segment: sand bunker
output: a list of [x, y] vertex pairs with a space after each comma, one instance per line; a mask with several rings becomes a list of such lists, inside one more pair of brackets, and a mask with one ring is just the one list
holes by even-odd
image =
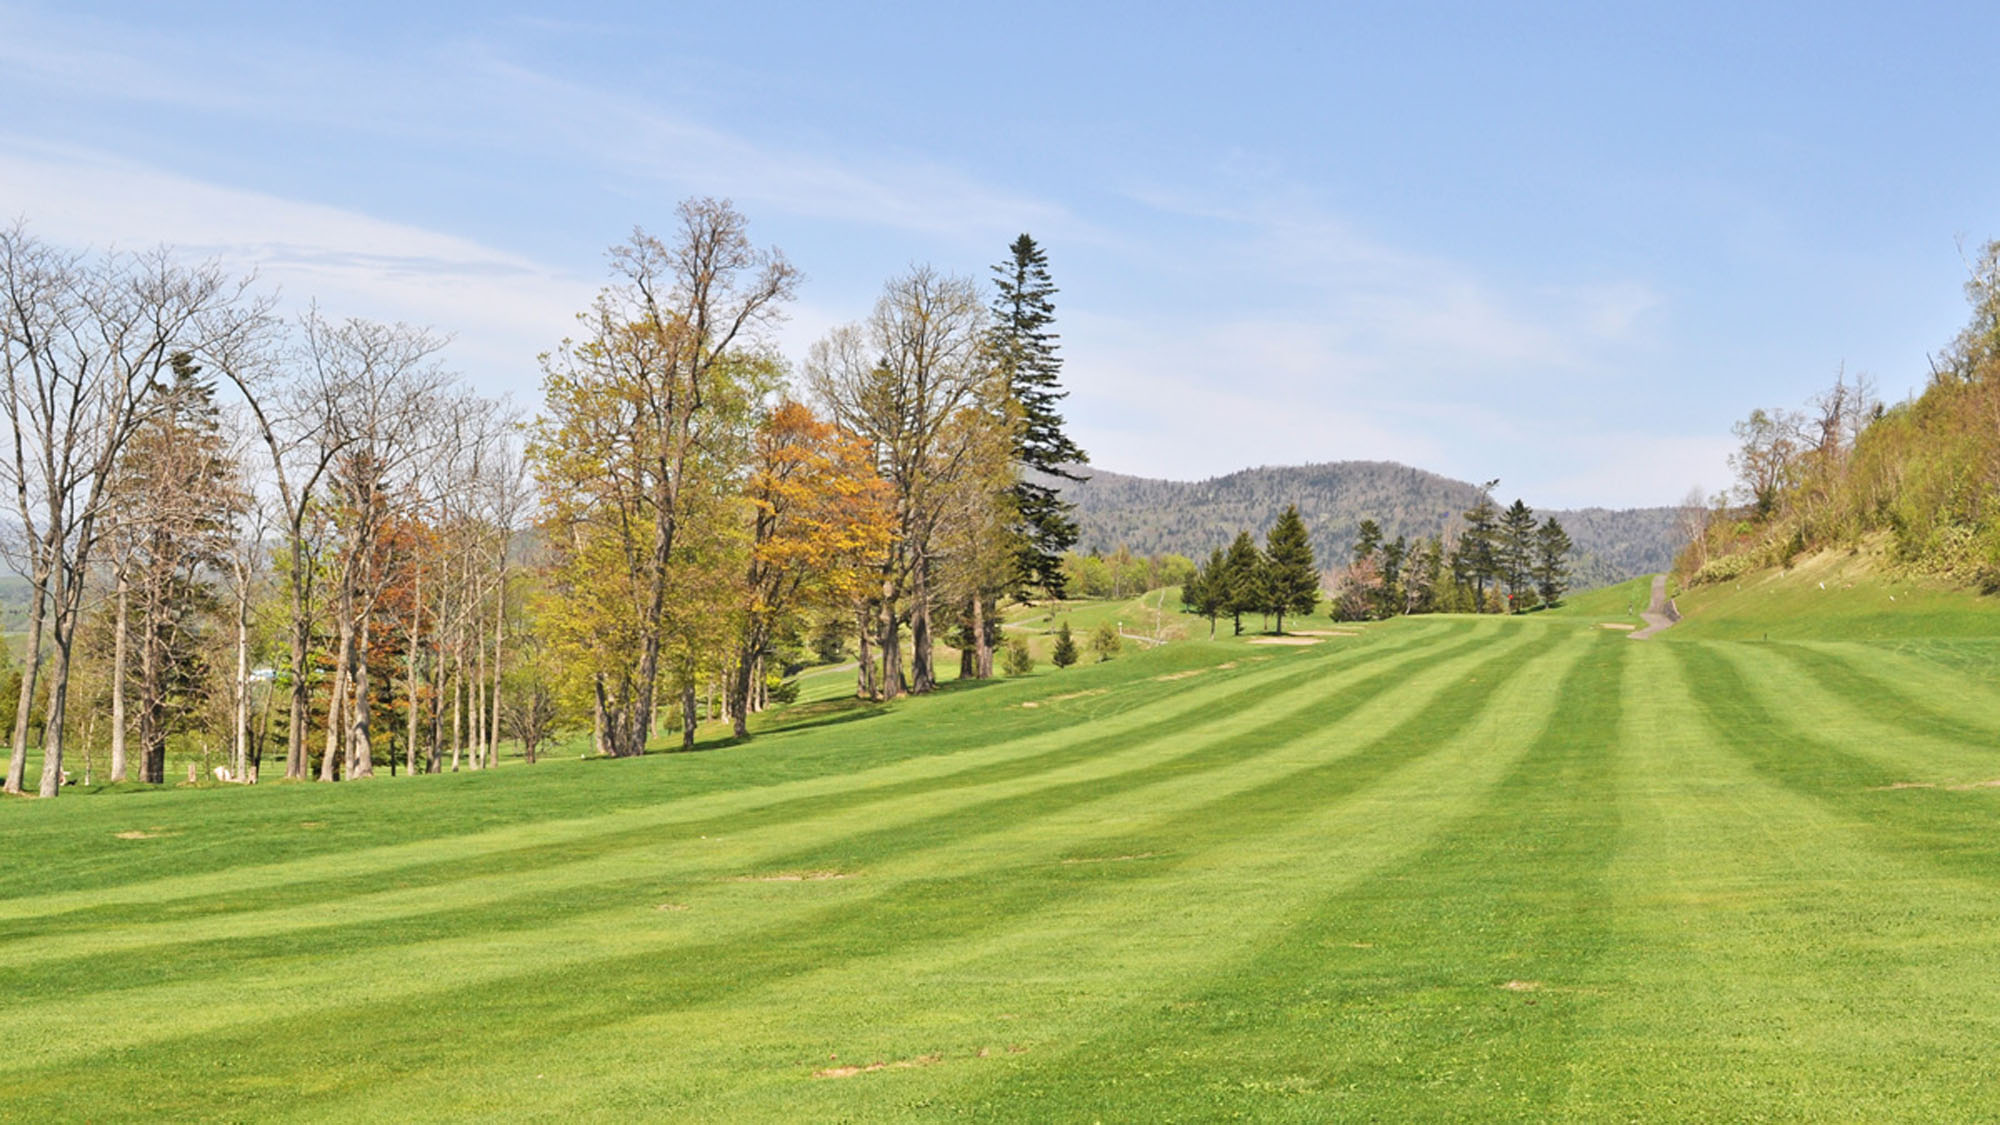
[[729, 880], [737, 882], [795, 882], [818, 881], [844, 879], [850, 877], [850, 873], [828, 870], [789, 872], [739, 876]]
[[1602, 629], [1624, 631], [1632, 631], [1638, 628], [1637, 626], [1629, 623], [1607, 622], [1601, 622], [1598, 627]]
[[1060, 702], [1085, 697], [1106, 694], [1109, 689], [1090, 689], [1046, 698], [1041, 700], [1023, 702], [1020, 706], [1027, 709], [1034, 709], [1044, 704]]
[[1510, 980], [1499, 986], [1506, 990], [1520, 992], [1535, 991], [1541, 987], [1541, 982], [1537, 981], [1517, 980]]
[[878, 1061], [860, 1066], [836, 1066], [814, 1071], [813, 1078], [845, 1078], [867, 1073], [889, 1069], [906, 1069], [934, 1065], [944, 1060], [941, 1054], [930, 1054], [910, 1059], [888, 1062]]
[[1123, 862], [1153, 858], [1157, 857], [1161, 853], [1153, 852], [1147, 852], [1123, 855], [1100, 857], [1070, 857], [1060, 860], [1064, 864], [1089, 864]]

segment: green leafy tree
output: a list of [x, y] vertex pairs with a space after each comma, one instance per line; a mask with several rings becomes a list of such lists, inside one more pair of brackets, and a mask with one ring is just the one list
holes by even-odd
[[1059, 669], [1069, 667], [1077, 663], [1079, 656], [1078, 648], [1068, 621], [1064, 620], [1057, 630], [1056, 639], [1051, 656], [1052, 662]]
[[1107, 620], [1100, 623], [1093, 631], [1090, 644], [1093, 652], [1097, 654], [1099, 662], [1107, 661], [1120, 654], [1124, 645], [1114, 622]]
[[1552, 606], [1559, 603], [1568, 586], [1569, 574], [1567, 559], [1572, 547], [1571, 540], [1557, 519], [1551, 515], [1537, 530], [1535, 538], [1536, 559], [1533, 570], [1536, 588], [1542, 601]]
[[1025, 639], [1017, 636], [1008, 638], [1005, 644], [1002, 662], [1005, 673], [1010, 676], [1022, 676], [1033, 670], [1034, 662]]
[[1052, 299], [1057, 291], [1050, 278], [1046, 255], [1033, 238], [1024, 233], [1011, 244], [1008, 260], [993, 268], [998, 292], [992, 306], [991, 346], [1020, 412], [1014, 443], [1014, 459], [1025, 471], [1012, 486], [1013, 505], [1017, 515], [1017, 568], [1021, 585], [1044, 588], [1052, 597], [1063, 598], [1067, 588], [1061, 556], [1078, 541], [1078, 528], [1071, 504], [1042, 479], [1081, 480], [1071, 467], [1088, 462], [1088, 454], [1067, 435], [1058, 406], [1067, 393], [1060, 389], [1060, 365]]
[[1282, 633], [1286, 613], [1305, 615], [1313, 612], [1319, 600], [1319, 576], [1305, 526], [1295, 505], [1289, 505], [1273, 526], [1267, 537], [1264, 571], [1265, 604], [1276, 617], [1276, 631]]

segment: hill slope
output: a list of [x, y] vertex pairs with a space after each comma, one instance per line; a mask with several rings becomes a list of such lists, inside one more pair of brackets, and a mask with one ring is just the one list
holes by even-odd
[[[1063, 485], [1063, 495], [1077, 505], [1082, 550], [1110, 550], [1122, 544], [1140, 553], [1175, 552], [1198, 558], [1246, 528], [1261, 536], [1286, 504], [1297, 504], [1312, 534], [1315, 553], [1324, 566], [1347, 558], [1362, 518], [1374, 518], [1389, 538], [1437, 535], [1476, 501], [1476, 486], [1392, 462], [1346, 461], [1299, 466], [1254, 468], [1194, 483], [1137, 477], [1090, 468], [1090, 480]], [[1576, 575], [1578, 586], [1593, 586], [1668, 568], [1679, 545], [1675, 508], [1588, 509], [1537, 511], [1558, 518], [1572, 537], [1580, 556]]]

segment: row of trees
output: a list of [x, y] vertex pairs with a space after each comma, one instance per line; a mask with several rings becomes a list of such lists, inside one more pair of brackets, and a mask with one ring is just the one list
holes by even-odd
[[5, 789], [22, 791], [31, 743], [41, 742], [41, 794], [57, 793], [72, 744], [92, 752], [102, 726], [110, 780], [164, 781], [169, 740], [196, 737], [223, 777], [251, 781], [281, 728], [287, 777], [369, 776], [390, 753], [407, 769], [439, 768], [442, 755], [488, 765], [506, 716], [503, 654], [515, 616], [506, 594], [520, 563], [514, 540], [530, 510], [506, 408], [466, 391], [439, 363], [443, 339], [421, 329], [307, 315], [287, 323], [262, 298], [210, 265], [184, 266], [167, 253], [84, 255], [45, 245], [18, 224], [0, 233], [0, 346], [12, 443], [0, 471], [14, 504], [1, 542], [28, 589]]
[[1265, 546], [1260, 549], [1248, 531], [1241, 531], [1227, 548], [1215, 548], [1210, 557], [1181, 588], [1184, 610], [1209, 619], [1212, 638], [1220, 616], [1231, 616], [1234, 634], [1241, 634], [1243, 616], [1252, 613], [1275, 619], [1275, 632], [1283, 633], [1285, 615], [1309, 616], [1318, 605], [1322, 585], [1304, 523], [1295, 505], [1287, 507], [1267, 534]]
[[1371, 620], [1400, 615], [1439, 612], [1518, 612], [1559, 603], [1569, 584], [1573, 543], [1555, 516], [1538, 522], [1532, 509], [1519, 499], [1503, 510], [1491, 501], [1491, 481], [1454, 531], [1411, 541], [1402, 536], [1387, 542], [1373, 520], [1362, 520], [1351, 563], [1336, 582], [1333, 615], [1341, 620]]
[[[1554, 516], [1538, 523], [1533, 511], [1518, 499], [1504, 511], [1491, 502], [1489, 482], [1454, 533], [1410, 540], [1403, 535], [1387, 542], [1374, 519], [1361, 520], [1351, 562], [1336, 576], [1330, 611], [1336, 620], [1358, 621], [1429, 612], [1521, 612], [1539, 605], [1556, 605], [1568, 588], [1572, 542]], [[1276, 615], [1281, 631], [1284, 613], [1313, 613], [1320, 586], [1296, 507], [1292, 507], [1277, 521], [1262, 552], [1247, 532], [1240, 533], [1227, 549], [1218, 549], [1183, 588], [1184, 608], [1212, 620], [1229, 615], [1240, 634], [1244, 614]]]
[[0, 338], [13, 443], [1, 472], [13, 503], [4, 546], [29, 588], [6, 788], [21, 791], [31, 744], [41, 743], [41, 793], [57, 793], [82, 706], [92, 751], [102, 704], [111, 780], [163, 781], [169, 741], [198, 742], [230, 780], [256, 780], [267, 744], [284, 746], [286, 777], [337, 778], [493, 765], [503, 730], [531, 757], [563, 724], [590, 725], [604, 754], [635, 755], [677, 715], [686, 745], [699, 718], [726, 713], [740, 734], [806, 639], [859, 646], [858, 692], [879, 699], [933, 688], [941, 639], [962, 649], [960, 675], [990, 676], [999, 598], [1062, 593], [1076, 524], [1045, 480], [1085, 460], [1063, 429], [1051, 284], [1043, 251], [1024, 234], [984, 295], [973, 281], [921, 267], [889, 282], [871, 317], [815, 344], [798, 382], [768, 339], [799, 276], [778, 252], [753, 247], [743, 217], [725, 202], [690, 200], [666, 239], [639, 231], [612, 255], [614, 278], [544, 362], [545, 411], [529, 422], [469, 391], [442, 365], [443, 338], [423, 329], [308, 314], [287, 322], [249, 285], [167, 253], [83, 255], [44, 245], [19, 225], [0, 233]]

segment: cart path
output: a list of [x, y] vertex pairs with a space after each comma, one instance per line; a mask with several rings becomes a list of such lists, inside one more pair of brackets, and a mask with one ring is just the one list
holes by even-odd
[[1646, 639], [1670, 627], [1680, 619], [1677, 608], [1666, 596], [1667, 576], [1663, 574], [1655, 577], [1653, 582], [1650, 607], [1640, 615], [1646, 623], [1646, 627], [1628, 634], [1631, 639]]

